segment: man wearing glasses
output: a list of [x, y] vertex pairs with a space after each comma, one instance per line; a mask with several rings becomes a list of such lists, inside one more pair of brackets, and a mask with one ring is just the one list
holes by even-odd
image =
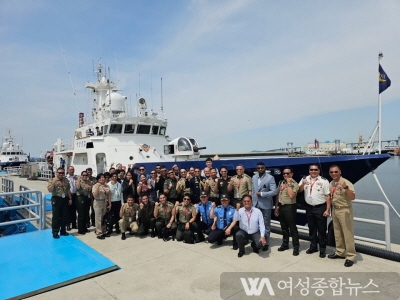
[[333, 179], [330, 184], [330, 188], [332, 200], [332, 218], [333, 222], [336, 248], [335, 253], [328, 255], [328, 258], [333, 259], [346, 259], [344, 265], [346, 267], [350, 267], [353, 265], [356, 255], [354, 239], [354, 225], [353, 221], [354, 215], [352, 206], [352, 202], [355, 198], [355, 192], [353, 184], [341, 176], [341, 171], [340, 167], [336, 165], [332, 165], [329, 172], [332, 179]]
[[318, 165], [309, 165], [309, 171], [310, 175], [301, 180], [299, 187], [299, 192], [304, 191], [306, 214], [309, 229], [310, 247], [306, 252], [308, 255], [318, 251], [317, 241], [319, 244], [320, 258], [326, 258], [327, 224], [327, 217], [329, 216], [331, 207], [331, 200], [328, 180], [320, 176], [319, 177], [320, 170]]
[[169, 170], [167, 174], [168, 178], [165, 180], [164, 185], [164, 194], [167, 195], [168, 199], [168, 201], [174, 204], [178, 201], [179, 201], [178, 196], [177, 188], [177, 184], [178, 182], [176, 178], [173, 170], [171, 170], [173, 169]]
[[[215, 185], [214, 192], [220, 196], [219, 199], [220, 199], [221, 195], [228, 195], [230, 199], [231, 197], [232, 199], [232, 194], [230, 193], [228, 193], [228, 186], [230, 181], [230, 177], [228, 176], [228, 172], [226, 167], [224, 166], [223, 165], [220, 169], [221, 176], [222, 177], [218, 178], [217, 184]], [[220, 206], [220, 200], [216, 203], [218, 207], [219, 204]]]
[[196, 220], [196, 209], [191, 203], [191, 199], [189, 194], [186, 194], [183, 199], [183, 203], [179, 204], [175, 204], [175, 212], [176, 214], [175, 219], [178, 220], [178, 224], [176, 234], [176, 241], [183, 241], [186, 243], [194, 244], [194, 225], [193, 225]]
[[297, 208], [296, 197], [299, 187], [297, 183], [293, 178], [293, 169], [289, 167], [285, 167], [282, 173], [284, 179], [280, 181], [277, 191], [278, 191], [278, 196], [276, 197], [275, 208], [275, 216], [279, 217], [279, 221], [281, 226], [282, 232], [282, 244], [277, 250], [281, 252], [289, 249], [289, 237], [292, 236], [293, 252], [294, 257], [299, 255], [299, 241], [298, 230], [296, 224], [296, 218]]
[[57, 239], [60, 238], [58, 233], [59, 231], [61, 236], [66, 236], [70, 235], [66, 231], [66, 226], [68, 211], [68, 205], [72, 205], [72, 196], [71, 196], [69, 180], [64, 177], [65, 173], [64, 168], [58, 168], [56, 173], [56, 177], [48, 181], [48, 191], [53, 194], [51, 199], [52, 207], [52, 230], [53, 238]]
[[232, 205], [237, 209], [239, 209], [242, 205], [242, 200], [241, 200], [244, 195], [252, 195], [252, 181], [251, 177], [244, 173], [244, 166], [242, 165], [237, 165], [236, 169], [237, 175], [233, 176], [230, 181], [228, 187], [228, 192], [232, 192], [233, 190], [233, 201]]
[[262, 161], [257, 164], [257, 171], [258, 173], [253, 176], [252, 181], [253, 185], [252, 190], [253, 206], [260, 209], [264, 217], [265, 233], [266, 244], [262, 248], [263, 251], [267, 251], [269, 248], [271, 225], [271, 211], [274, 204], [273, 201], [273, 196], [275, 196], [277, 192], [276, 185], [274, 177], [267, 173], [265, 165]]

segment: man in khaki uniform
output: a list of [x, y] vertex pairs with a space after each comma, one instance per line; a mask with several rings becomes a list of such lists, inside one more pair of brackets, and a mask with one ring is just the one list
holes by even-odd
[[125, 241], [126, 237], [125, 233], [128, 227], [131, 229], [131, 234], [137, 233], [138, 229], [137, 218], [136, 218], [139, 208], [138, 204], [134, 203], [134, 199], [133, 195], [129, 195], [127, 198], [127, 203], [124, 203], [121, 207], [119, 214], [121, 219], [118, 221], [120, 229], [122, 234], [121, 239]]
[[232, 192], [233, 189], [233, 199], [232, 206], [238, 209], [242, 206], [242, 202], [241, 200], [244, 195], [252, 195], [252, 178], [246, 174], [244, 172], [244, 166], [239, 164], [236, 168], [237, 175], [233, 176], [230, 181], [227, 188], [228, 192]]
[[72, 205], [72, 197], [70, 191], [70, 187], [69, 180], [64, 177], [65, 171], [62, 167], [57, 169], [56, 177], [48, 181], [48, 191], [53, 194], [51, 199], [52, 207], [52, 230], [53, 238], [57, 239], [60, 238], [58, 233], [59, 231], [61, 236], [66, 236], [70, 235], [66, 231], [66, 225], [68, 213], [68, 205]]
[[332, 179], [333, 179], [330, 183], [330, 188], [332, 200], [332, 217], [334, 229], [336, 248], [335, 254], [328, 255], [328, 258], [333, 259], [346, 259], [344, 265], [346, 267], [350, 267], [353, 265], [356, 255], [354, 239], [354, 223], [353, 221], [354, 215], [351, 201], [355, 199], [355, 192], [353, 184], [341, 176], [341, 171], [340, 167], [336, 165], [332, 165], [329, 172]]
[[194, 228], [193, 224], [196, 220], [196, 209], [191, 203], [191, 196], [188, 194], [186, 194], [183, 199], [183, 203], [178, 204], [180, 205], [175, 205], [175, 214], [176, 212], [175, 218], [179, 222], [177, 227], [176, 236], [177, 241], [183, 241], [187, 243], [193, 243]]
[[282, 172], [284, 179], [279, 184], [277, 189], [278, 193], [276, 198], [275, 207], [275, 216], [279, 217], [283, 237], [282, 240], [282, 245], [278, 249], [279, 252], [284, 251], [289, 249], [289, 236], [292, 236], [293, 252], [294, 257], [299, 255], [299, 241], [298, 230], [296, 224], [296, 216], [297, 210], [296, 197], [299, 186], [297, 182], [293, 178], [293, 171], [291, 167], [286, 167]]
[[175, 236], [177, 225], [174, 221], [175, 215], [175, 208], [173, 203], [167, 201], [167, 197], [164, 193], [159, 196], [159, 203], [157, 202], [155, 203], [154, 216], [154, 225], [157, 231], [159, 239], [164, 238], [164, 241], [167, 241], [167, 237], [163, 235], [163, 229], [165, 228], [170, 229], [173, 237]]

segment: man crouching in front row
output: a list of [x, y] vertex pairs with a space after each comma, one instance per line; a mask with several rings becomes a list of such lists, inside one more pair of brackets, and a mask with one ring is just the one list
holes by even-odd
[[236, 211], [234, 207], [229, 204], [229, 199], [227, 195], [221, 195], [221, 205], [216, 208], [215, 202], [212, 203], [212, 207], [210, 212], [210, 216], [214, 221], [211, 230], [207, 239], [209, 243], [217, 242], [218, 245], [222, 245], [224, 239], [231, 235], [233, 236], [233, 250], [237, 250], [238, 246], [235, 235], [239, 228], [236, 221], [234, 221], [234, 216]]

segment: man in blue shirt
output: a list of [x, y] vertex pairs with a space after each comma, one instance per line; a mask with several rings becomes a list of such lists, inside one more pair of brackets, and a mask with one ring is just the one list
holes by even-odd
[[205, 241], [205, 236], [204, 238], [203, 229], [207, 235], [209, 232], [214, 220], [210, 217], [210, 212], [212, 208], [212, 202], [208, 200], [208, 196], [206, 192], [202, 191], [200, 195], [200, 200], [201, 202], [197, 204], [196, 210], [197, 214], [200, 214], [201, 218], [201, 220], [196, 221], [198, 222], [193, 223], [194, 230], [197, 234], [197, 236], [195, 242], [197, 243]]
[[217, 242], [219, 246], [222, 245], [223, 239], [231, 235], [233, 236], [233, 249], [237, 251], [238, 247], [235, 236], [239, 228], [236, 221], [234, 221], [234, 216], [236, 211], [235, 208], [229, 205], [229, 199], [227, 195], [221, 195], [221, 206], [215, 207], [214, 201], [212, 204], [212, 208], [210, 212], [210, 217], [213, 218], [213, 224], [211, 228], [212, 229], [208, 237], [208, 242], [211, 243]]
[[262, 212], [257, 208], [252, 206], [252, 197], [249, 195], [244, 195], [241, 200], [243, 203], [244, 207], [240, 208], [235, 214], [234, 219], [235, 221], [239, 222], [240, 230], [236, 234], [236, 240], [238, 244], [239, 249], [238, 256], [239, 258], [243, 256], [245, 252], [244, 247], [246, 242], [250, 239], [252, 240], [251, 245], [253, 249], [253, 252], [258, 253], [261, 248], [267, 244], [265, 237], [265, 231], [264, 218]]

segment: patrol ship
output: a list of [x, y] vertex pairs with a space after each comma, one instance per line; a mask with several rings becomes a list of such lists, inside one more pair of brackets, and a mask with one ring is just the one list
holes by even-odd
[[11, 133], [11, 130], [9, 129], [7, 134], [4, 138], [4, 142], [2, 145], [0, 152], [0, 168], [3, 169], [7, 167], [14, 167], [19, 166], [22, 164], [26, 164], [29, 160], [28, 156], [18, 144], [16, 146], [14, 143], [14, 137]]
[[[130, 165], [145, 165], [148, 170], [152, 169], [158, 164], [163, 164], [168, 168], [172, 167], [175, 163], [184, 168], [195, 167], [205, 168], [205, 161], [200, 159], [200, 150], [205, 149], [192, 137], [178, 137], [171, 140], [167, 134], [167, 127], [168, 123], [161, 107], [161, 111], [148, 110], [146, 100], [141, 97], [137, 102], [137, 116], [130, 116], [128, 112], [127, 97], [120, 94], [115, 83], [111, 81], [103, 70], [103, 66], [100, 62], [97, 66], [97, 82], [87, 82], [85, 87], [91, 90], [93, 95], [92, 122], [87, 122], [84, 113], [79, 113], [79, 125], [76, 129], [72, 139], [68, 141], [60, 139], [55, 143], [53, 161], [55, 169], [60, 166], [60, 159], [65, 162], [65, 166], [73, 165], [77, 174], [89, 167], [93, 169], [94, 174], [106, 172], [115, 163], [121, 163], [125, 169]], [[226, 166], [230, 174], [234, 174], [236, 165], [242, 164], [250, 176], [256, 171], [256, 164], [261, 161], [265, 163], [270, 174], [275, 176], [277, 180], [282, 179], [281, 171], [283, 167], [290, 166], [294, 169], [295, 179], [299, 180], [304, 175], [308, 175], [308, 167], [311, 163], [319, 165], [323, 175], [328, 173], [329, 165], [336, 164], [340, 166], [347, 179], [354, 183], [376, 168], [390, 157], [388, 154], [380, 155], [373, 155], [290, 157], [266, 157], [223, 159], [214, 161], [213, 166], [218, 168]]]

